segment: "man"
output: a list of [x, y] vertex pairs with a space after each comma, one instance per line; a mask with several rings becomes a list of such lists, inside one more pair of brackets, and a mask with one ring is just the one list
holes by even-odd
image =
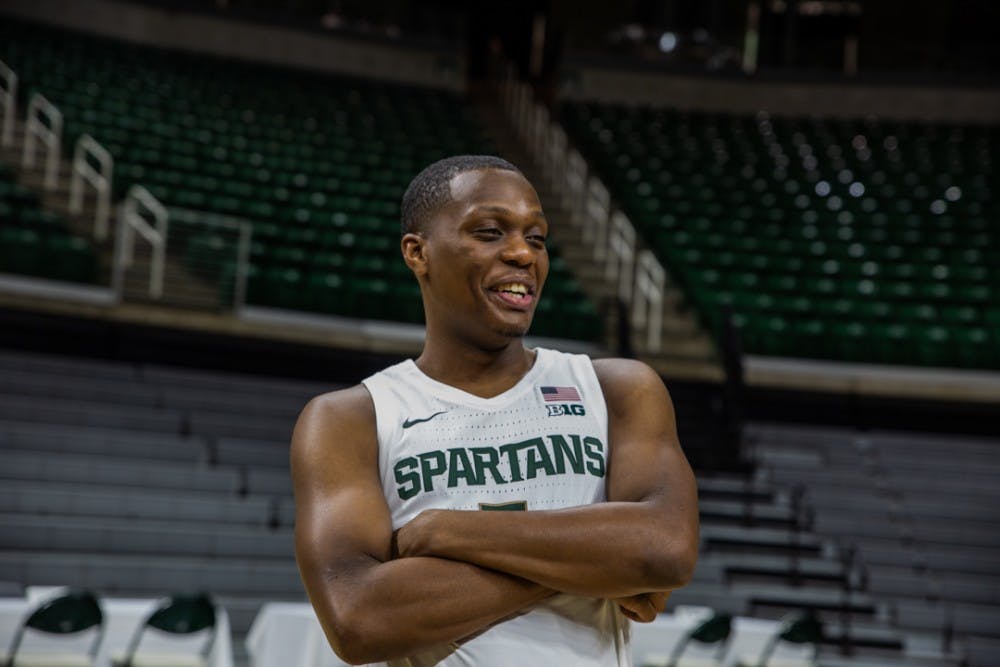
[[317, 397], [306, 406], [294, 430], [291, 457], [296, 499], [296, 555], [307, 592], [334, 651], [350, 663], [387, 662], [391, 665], [630, 665], [627, 618], [649, 622], [664, 606], [667, 593], [690, 580], [698, 553], [697, 487], [679, 446], [671, 401], [659, 377], [643, 363], [619, 359], [595, 360], [522, 345], [548, 272], [547, 225], [535, 190], [513, 165], [492, 156], [461, 156], [434, 163], [415, 178], [402, 199], [402, 256], [420, 284], [426, 317], [426, 341], [421, 355], [367, 378], [362, 385]]

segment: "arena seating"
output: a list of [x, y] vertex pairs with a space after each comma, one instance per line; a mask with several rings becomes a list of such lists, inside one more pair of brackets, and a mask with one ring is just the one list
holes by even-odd
[[[0, 357], [3, 377], [0, 440], [5, 460], [0, 488], [0, 529], [4, 546], [0, 556], [0, 579], [25, 584], [70, 584], [104, 592], [156, 596], [175, 591], [210, 590], [230, 609], [236, 631], [245, 631], [263, 599], [300, 599], [301, 585], [292, 555], [292, 510], [289, 475], [269, 473], [259, 443], [271, 444], [274, 459], [287, 455], [287, 442], [297, 413], [310, 396], [334, 386], [118, 364], [4, 353]], [[258, 463], [251, 472], [235, 453], [245, 446]]]
[[[733, 309], [748, 353], [901, 364], [1000, 369], [1000, 244], [997, 235], [997, 133], [994, 127], [694, 112], [571, 102], [561, 108], [561, 121], [710, 330], [717, 334], [725, 306]], [[408, 180], [427, 162], [455, 152], [495, 152], [468, 104], [454, 93], [173, 52], [5, 20], [0, 23], [0, 57], [22, 77], [21, 104], [39, 90], [66, 114], [66, 149], [84, 133], [94, 136], [116, 156], [115, 199], [139, 183], [172, 208], [176, 254], [193, 272], [232, 240], [187, 222], [190, 209], [251, 220], [254, 229], [248, 298], [251, 305], [411, 323], [421, 322], [418, 292], [398, 256], [398, 200]], [[340, 384], [0, 350], [0, 590], [19, 596], [24, 585], [72, 584], [110, 595], [153, 595], [205, 589], [230, 610], [237, 649], [262, 602], [305, 599], [293, 556], [294, 507], [288, 469], [288, 443], [297, 413], [310, 397]], [[741, 460], [719, 387], [669, 382], [684, 451], [697, 470], [702, 543], [694, 582], [671, 596], [669, 606], [699, 605], [735, 615], [774, 619], [800, 609], [815, 612], [824, 623], [823, 667], [994, 665], [1000, 652], [1000, 559], [994, 442], [756, 423], [748, 431], [756, 461]], [[94, 250], [13, 179], [13, 166], [0, 163], [0, 272], [95, 283], [99, 261]], [[554, 247], [549, 285], [532, 334], [599, 340], [601, 320]]]
[[[168, 206], [247, 218], [254, 225], [247, 301], [254, 304], [350, 316], [411, 322], [423, 321], [418, 289], [399, 257], [399, 201], [407, 183], [425, 165], [448, 154], [493, 152], [467, 103], [454, 93], [165, 51], [6, 20], [0, 28], [0, 57], [22, 77], [22, 98], [40, 91], [65, 114], [65, 140], [70, 143], [86, 132], [105, 145], [115, 158], [115, 193], [120, 198], [132, 184], [141, 184]], [[603, 332], [597, 312], [554, 249], [546, 304], [541, 307], [534, 334], [596, 341]], [[189, 238], [195, 248], [215, 243], [210, 231]]]
[[995, 295], [1000, 288], [1000, 254], [996, 228], [998, 175], [989, 162], [1000, 146], [1000, 134], [994, 126], [952, 125], [867, 119], [850, 120], [715, 113], [580, 102], [563, 105], [561, 121], [648, 244], [662, 258], [705, 323], [717, 335], [724, 305], [732, 307], [747, 353], [912, 365], [1000, 368], [1000, 312]]
[[[29, 585], [77, 585], [107, 594], [154, 596], [175, 591], [206, 589], [230, 610], [237, 647], [263, 601], [304, 599], [292, 552], [293, 505], [286, 448], [297, 413], [312, 395], [338, 387], [332, 384], [9, 351], [0, 354], [0, 447], [5, 461], [0, 472], [0, 580]], [[790, 611], [812, 608], [827, 622], [827, 652], [845, 637], [858, 649], [899, 653], [903, 638], [880, 614], [875, 592], [853, 589], [846, 607], [842, 596], [856, 577], [834, 538], [817, 536], [803, 525], [803, 508], [786, 484], [737, 473], [701, 468], [698, 475], [702, 531], [702, 554], [693, 584], [673, 595], [671, 605], [706, 605], [731, 614], [778, 618]], [[684, 439], [696, 442], [703, 402], [680, 390], [677, 409]], [[841, 623], [845, 612], [853, 621], [848, 629]]]
[[751, 427], [750, 437], [763, 469], [774, 482], [806, 484], [808, 504], [815, 509], [815, 532], [856, 547], [865, 572], [868, 591], [888, 606], [885, 612], [904, 633], [924, 632], [971, 652], [974, 644], [1000, 645], [1000, 582], [997, 566], [1000, 561], [1000, 517], [995, 508], [1000, 497], [995, 481], [1000, 470], [995, 461], [995, 440], [881, 432], [858, 433], [843, 429], [761, 424]]
[[301, 587], [292, 557], [291, 529], [293, 512], [286, 448], [298, 410], [316, 393], [337, 388], [319, 383], [262, 379], [246, 376], [9, 352], [2, 352], [0, 360], [4, 381], [0, 389], [0, 444], [4, 453], [0, 505], [4, 549], [0, 556], [0, 579], [30, 584], [67, 583], [113, 592], [157, 594], [167, 589], [209, 588], [238, 609], [262, 598], [301, 597]]
[[0, 273], [22, 274], [81, 283], [95, 283], [98, 275], [96, 256], [87, 241], [72, 234], [63, 219], [41, 207], [37, 194], [15, 182], [13, 171], [0, 161], [0, 223]]

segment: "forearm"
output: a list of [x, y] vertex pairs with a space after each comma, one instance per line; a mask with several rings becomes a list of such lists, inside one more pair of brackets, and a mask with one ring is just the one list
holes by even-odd
[[559, 510], [545, 511], [484, 513], [459, 511], [429, 511], [411, 523], [412, 531], [399, 536], [401, 555], [429, 555], [461, 561], [512, 574], [558, 591], [582, 596], [616, 598], [652, 591], [670, 590], [684, 585], [691, 577], [697, 545], [697, 530], [682, 524], [670, 524], [661, 508], [654, 503], [636, 502], [611, 502]]
[[423, 649], [465, 638], [525, 609], [554, 593], [550, 590], [521, 578], [485, 569], [472, 564], [435, 558], [420, 557], [387, 561], [355, 570], [348, 582], [338, 581], [335, 592], [332, 585], [323, 586], [322, 600], [312, 599], [328, 638], [339, 655], [351, 662], [372, 662], [411, 655]]

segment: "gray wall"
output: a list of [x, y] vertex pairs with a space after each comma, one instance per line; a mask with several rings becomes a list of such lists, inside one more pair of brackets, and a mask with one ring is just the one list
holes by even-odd
[[838, 117], [856, 117], [871, 115], [896, 119], [983, 122], [1000, 122], [1000, 90], [953, 87], [937, 88], [912, 85], [883, 85], [840, 83], [786, 83], [743, 80], [729, 80], [631, 71], [590, 66], [568, 66], [563, 69], [565, 74], [560, 96], [565, 99], [604, 101], [639, 105], [648, 104], [691, 110], [754, 112], [762, 110], [780, 114], [815, 115]]
[[0, 4], [0, 12], [53, 25], [75, 28], [98, 34], [150, 45], [211, 53], [218, 55], [322, 70], [460, 91], [464, 85], [464, 65], [459, 50], [448, 53], [368, 42], [292, 29], [240, 22], [206, 15], [188, 14], [109, 0], [3, 0]]

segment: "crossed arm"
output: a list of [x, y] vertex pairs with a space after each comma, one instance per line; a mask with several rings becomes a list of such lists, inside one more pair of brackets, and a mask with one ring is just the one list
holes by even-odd
[[558, 592], [605, 598], [619, 598], [625, 612], [638, 620], [648, 620], [662, 605], [663, 596], [646, 596], [649, 591], [668, 591], [686, 584], [693, 571], [699, 543], [695, 481], [679, 447], [670, 399], [659, 378], [644, 365], [619, 359], [594, 362], [609, 408], [610, 458], [607, 475], [607, 503], [561, 510], [492, 513], [439, 510], [424, 512], [396, 533], [397, 554], [392, 554], [392, 525], [379, 480], [374, 408], [363, 386], [315, 398], [302, 413], [292, 440], [292, 472], [296, 495], [296, 553], [304, 584], [332, 647], [347, 662], [370, 662], [408, 655], [431, 646], [465, 638]]

